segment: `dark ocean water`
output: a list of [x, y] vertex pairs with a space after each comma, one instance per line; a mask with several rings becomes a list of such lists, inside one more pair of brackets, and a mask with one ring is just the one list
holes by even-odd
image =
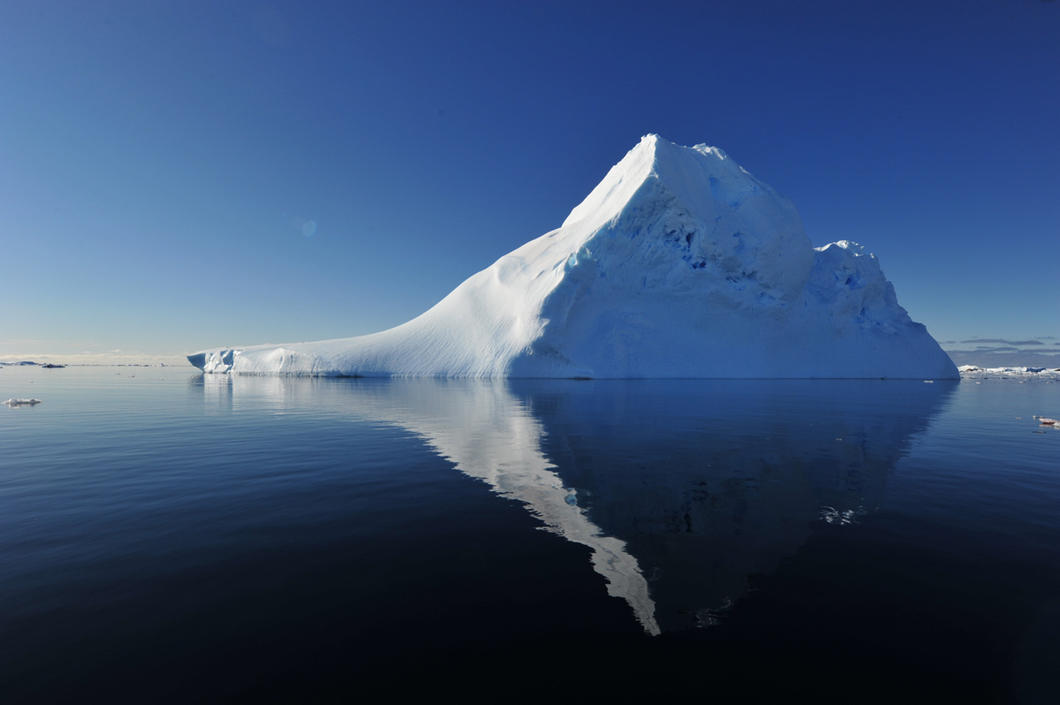
[[464, 701], [621, 701], [671, 697], [741, 701], [810, 697], [838, 702], [1060, 702], [1060, 432], [1039, 426], [1031, 415], [1060, 416], [1060, 384], [993, 380], [963, 383], [876, 381], [542, 381], [476, 382], [214, 378], [174, 368], [0, 369], [0, 397], [40, 397], [35, 408], [0, 408], [0, 702], [319, 701], [453, 695]]

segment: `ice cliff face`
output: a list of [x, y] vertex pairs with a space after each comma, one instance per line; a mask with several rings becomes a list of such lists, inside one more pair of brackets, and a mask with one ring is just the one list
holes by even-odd
[[213, 349], [188, 356], [204, 372], [319, 375], [487, 377], [876, 377], [957, 378], [955, 366], [922, 325], [910, 320], [874, 257], [847, 240], [813, 249], [793, 205], [717, 149], [702, 144], [688, 149], [649, 134], [616, 165], [558, 229], [531, 241], [469, 278], [422, 316], [390, 330], [362, 337], [288, 345]]

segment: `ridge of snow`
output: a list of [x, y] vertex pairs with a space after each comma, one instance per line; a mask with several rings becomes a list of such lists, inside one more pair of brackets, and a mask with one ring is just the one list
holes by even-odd
[[403, 325], [372, 335], [311, 343], [211, 349], [188, 356], [203, 372], [260, 374], [465, 377], [873, 377], [958, 378], [956, 367], [922, 326], [910, 320], [874, 257], [849, 240], [812, 248], [794, 206], [719, 149], [702, 144], [687, 148], [648, 134], [614, 166], [557, 229], [528, 242], [467, 279], [431, 309]]

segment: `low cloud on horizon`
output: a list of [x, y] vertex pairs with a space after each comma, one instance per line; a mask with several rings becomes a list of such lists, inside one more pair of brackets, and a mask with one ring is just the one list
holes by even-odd
[[1044, 343], [1039, 339], [1013, 340], [998, 338], [974, 338], [958, 341], [962, 344], [989, 343], [1013, 346], [1026, 346], [1043, 345]]

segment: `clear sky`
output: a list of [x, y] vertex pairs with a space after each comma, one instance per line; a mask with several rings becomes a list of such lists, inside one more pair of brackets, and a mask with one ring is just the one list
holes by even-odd
[[0, 0], [0, 251], [6, 294], [0, 307], [0, 355], [109, 350], [178, 354], [213, 345], [293, 341], [357, 335], [399, 324], [428, 308], [466, 277], [533, 237], [553, 229], [644, 133], [655, 132], [682, 144], [714, 144], [796, 203], [813, 244], [853, 238], [877, 254], [903, 305], [940, 340], [1060, 336], [1060, 3], [1031, 0], [883, 2], [463, 2], [69, 2]]

